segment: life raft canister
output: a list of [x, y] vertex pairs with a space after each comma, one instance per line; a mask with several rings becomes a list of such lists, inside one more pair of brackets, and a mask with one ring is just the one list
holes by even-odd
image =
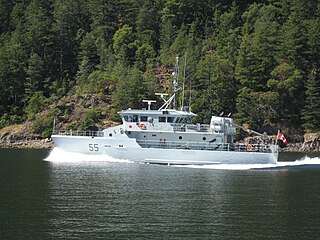
[[253, 146], [250, 144], [248, 144], [247, 147], [247, 151], [253, 151]]

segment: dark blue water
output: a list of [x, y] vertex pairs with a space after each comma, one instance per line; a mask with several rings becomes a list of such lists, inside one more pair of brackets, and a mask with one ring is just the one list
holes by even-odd
[[[10, 150], [0, 149], [0, 232], [1, 239], [319, 239], [320, 233], [320, 165], [304, 165], [293, 167], [284, 167], [280, 169], [249, 170], [204, 169], [140, 164], [124, 162], [96, 161], [78, 161], [74, 158], [71, 162], [61, 161], [42, 161], [49, 153], [44, 150]], [[282, 154], [281, 158], [287, 161], [301, 158], [303, 156], [295, 154]], [[319, 157], [319, 153], [310, 157], [316, 162]]]

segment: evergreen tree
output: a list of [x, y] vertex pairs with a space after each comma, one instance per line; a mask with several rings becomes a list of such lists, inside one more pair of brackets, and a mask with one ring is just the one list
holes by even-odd
[[55, 75], [56, 83], [54, 87], [56, 92], [57, 91], [62, 94], [66, 94], [67, 92], [74, 84], [75, 77], [77, 72], [79, 47], [80, 43], [78, 40], [78, 34], [79, 30], [87, 29], [88, 19], [87, 20], [88, 12], [88, 8], [85, 0], [72, 0], [67, 2], [60, 0], [55, 0], [53, 12], [54, 20], [53, 29], [56, 35], [55, 42], [55, 49], [56, 53], [54, 65], [57, 70]]
[[97, 53], [100, 58], [99, 65], [96, 67], [101, 70], [111, 70], [113, 62], [112, 43], [113, 36], [119, 24], [120, 6], [120, 2], [116, 0], [89, 0], [88, 2], [90, 19], [91, 25], [90, 29], [94, 39], [94, 42], [97, 48]]
[[223, 13], [217, 12], [216, 15], [216, 24], [217, 26], [213, 35], [214, 44], [219, 52], [221, 54], [233, 64], [236, 64], [237, 51], [240, 45], [240, 15], [238, 7], [233, 3], [228, 11]]
[[187, 37], [187, 29], [184, 25], [177, 33], [176, 37], [174, 41], [170, 47], [170, 54], [173, 58], [173, 56], [181, 55], [186, 51]]
[[306, 26], [304, 20], [299, 17], [297, 13], [293, 12], [289, 16], [288, 20], [284, 23], [281, 30], [281, 34], [279, 34], [279, 50], [277, 55], [280, 61], [284, 61], [296, 67], [299, 67], [304, 74], [307, 66], [306, 58], [307, 52], [308, 52], [307, 47], [307, 41], [305, 31], [306, 33]]
[[236, 85], [233, 71], [234, 67], [226, 60], [218, 56], [211, 53], [208, 53], [204, 59], [200, 61], [197, 67], [196, 78], [196, 82], [197, 96], [195, 102], [192, 107], [194, 109], [198, 109], [202, 119], [201, 120], [209, 119], [213, 115], [220, 114], [221, 112], [230, 113], [234, 113], [235, 109], [236, 89]]
[[[4, 22], [8, 23], [9, 21], [8, 31], [0, 34], [0, 111], [0, 125], [2, 127], [12, 122], [21, 121], [23, 111], [25, 91], [24, 86], [24, 80], [26, 76], [26, 59], [28, 59], [24, 40], [25, 38], [25, 17], [24, 15], [27, 3], [18, 3], [6, 10], [12, 9], [10, 16], [11, 17]], [[3, 6], [2, 2], [0, 5]]]
[[28, 68], [26, 72], [27, 76], [26, 79], [25, 87], [27, 94], [28, 92], [29, 98], [35, 92], [44, 90], [44, 82], [45, 76], [44, 63], [42, 59], [40, 58], [38, 54], [34, 53], [30, 56], [28, 63]]
[[[271, 91], [278, 93], [279, 98], [278, 101], [277, 113], [278, 113], [279, 120], [283, 122], [283, 124], [297, 126], [300, 121], [300, 113], [303, 102], [298, 96], [301, 95], [301, 91], [304, 87], [303, 77], [302, 72], [298, 69], [296, 69], [292, 66], [285, 62], [278, 65], [271, 73], [272, 79], [269, 80], [267, 84]], [[288, 105], [288, 102], [293, 103]]]
[[304, 108], [302, 114], [302, 119], [304, 123], [303, 125], [304, 129], [308, 132], [315, 132], [320, 131], [320, 122], [319, 118], [320, 114], [320, 80], [319, 69], [314, 69], [310, 77], [307, 82], [306, 99]]
[[89, 75], [94, 71], [99, 62], [99, 59], [97, 49], [95, 44], [95, 40], [92, 33], [87, 33], [85, 37], [83, 39], [80, 45], [81, 50], [79, 54], [80, 62], [79, 70], [77, 74], [78, 82], [80, 84], [85, 84]]
[[113, 48], [115, 52], [117, 60], [122, 64], [127, 65], [125, 66], [131, 65], [134, 59], [135, 53], [137, 46], [135, 42], [134, 41], [134, 36], [132, 27], [128, 26], [129, 25], [124, 25], [123, 27], [116, 31], [113, 37]]
[[259, 129], [264, 130], [264, 127], [273, 126], [276, 118], [277, 120], [277, 114], [276, 110], [278, 105], [278, 101], [279, 95], [275, 92], [255, 92], [250, 89], [246, 87], [240, 89], [238, 94], [236, 106], [237, 108], [237, 112], [235, 115], [237, 122], [242, 124], [244, 123], [248, 124], [248, 127], [254, 129]]
[[143, 74], [143, 80], [145, 84], [146, 88], [144, 93], [146, 98], [149, 99], [155, 99], [155, 93], [162, 91], [160, 90], [161, 86], [160, 87], [160, 82], [156, 76], [154, 72], [153, 65], [151, 64], [150, 63], [147, 67], [146, 71]]
[[174, 41], [175, 35], [176, 35], [175, 31], [175, 27], [173, 25], [173, 20], [170, 18], [164, 18], [166, 19], [162, 20], [160, 32], [160, 58], [162, 63], [167, 64], [168, 64], [170, 60], [169, 60], [171, 56], [170, 49], [171, 46]]
[[275, 68], [276, 62], [275, 58], [276, 54], [278, 24], [276, 20], [278, 9], [277, 9], [271, 5], [266, 6], [262, 6], [254, 4], [249, 11], [244, 14], [245, 21], [244, 28], [244, 36], [240, 47], [240, 51], [236, 68], [237, 76], [243, 86], [247, 87], [255, 91], [263, 91], [267, 90], [266, 85], [267, 82], [270, 77], [271, 69]]
[[319, 2], [315, 10], [316, 12], [314, 17], [307, 21], [306, 23], [308, 31], [308, 45], [310, 49], [308, 57], [311, 67], [310, 73], [307, 79], [306, 86], [306, 100], [302, 112], [303, 128], [308, 132], [315, 132], [320, 131], [320, 122], [319, 118], [320, 114], [320, 76], [319, 72], [320, 66], [320, 59], [319, 55], [320, 47], [320, 41], [319, 43], [320, 33], [319, 29], [320, 27], [320, 4]]
[[143, 44], [137, 49], [136, 54], [136, 59], [135, 66], [139, 69], [144, 72], [146, 70], [147, 66], [153, 63], [156, 56], [156, 54], [152, 46], [147, 44]]
[[146, 44], [152, 46], [155, 50], [159, 50], [159, 40], [157, 36], [159, 36], [159, 32], [160, 18], [159, 9], [160, 5], [157, 1], [151, 0], [147, 0], [146, 2], [145, 0], [139, 11], [136, 24], [138, 40], [143, 44]]
[[91, 24], [91, 28], [93, 32], [96, 38], [102, 37], [106, 42], [108, 46], [112, 41], [112, 37], [117, 27], [119, 20], [118, 21], [119, 5], [119, 1], [115, 0], [88, 0], [88, 5], [90, 14]]
[[0, 3], [0, 35], [10, 30], [10, 18], [11, 12], [14, 6], [14, 2], [12, 1], [5, 1], [1, 0]]
[[1, 91], [0, 98], [0, 111], [2, 108], [2, 112], [0, 114], [8, 113], [14, 115], [21, 115], [22, 113], [21, 107], [23, 106], [24, 92], [24, 80], [26, 76], [25, 70], [26, 68], [26, 53], [19, 41], [19, 33], [15, 32], [9, 42], [5, 43], [3, 47], [0, 47], [0, 87]]
[[38, 113], [48, 104], [48, 100], [44, 97], [42, 92], [41, 91], [37, 91], [32, 94], [32, 96], [29, 101], [28, 105], [25, 109], [25, 111], [27, 115], [27, 119], [30, 120], [34, 120], [34, 117], [35, 119], [37, 113]]
[[[277, 38], [279, 30], [278, 17], [279, 9], [270, 4], [271, 5], [252, 4], [249, 9], [243, 14], [244, 22], [243, 28], [244, 36], [243, 36], [237, 61], [236, 70], [236, 76], [240, 82], [239, 93], [237, 99], [237, 106], [238, 114], [236, 115], [239, 122], [248, 122], [251, 126], [261, 127], [263, 123], [262, 117], [265, 117], [265, 121], [272, 122], [270, 112], [274, 112], [275, 107], [272, 103], [277, 102], [277, 94], [268, 91], [268, 87], [267, 83], [271, 76], [272, 69], [274, 69], [277, 63], [276, 59], [278, 39]], [[273, 101], [269, 101], [266, 97], [267, 95]], [[262, 108], [257, 111], [256, 107]], [[262, 109], [266, 110], [264, 114]], [[256, 106], [255, 103], [259, 104]]]
[[114, 77], [116, 80], [116, 89], [112, 97], [112, 102], [114, 111], [118, 111], [122, 109], [133, 108], [138, 108], [142, 107], [142, 101], [145, 97], [146, 91], [145, 93], [146, 85], [143, 80], [144, 80], [142, 72], [137, 69], [133, 68], [126, 70], [122, 65], [118, 65], [114, 71]]

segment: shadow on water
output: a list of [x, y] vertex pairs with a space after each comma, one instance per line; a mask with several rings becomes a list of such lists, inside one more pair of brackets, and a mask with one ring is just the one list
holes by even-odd
[[48, 216], [49, 177], [49, 165], [42, 160], [49, 154], [49, 150], [21, 149], [0, 149], [0, 190], [1, 194], [0, 199], [0, 225], [1, 239], [45, 239], [45, 235], [43, 231], [48, 223], [45, 216]]

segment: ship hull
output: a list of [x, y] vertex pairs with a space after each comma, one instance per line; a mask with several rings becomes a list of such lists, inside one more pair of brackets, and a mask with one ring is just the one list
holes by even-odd
[[166, 164], [195, 164], [199, 165], [210, 164], [273, 164], [277, 162], [278, 156], [277, 146], [273, 146], [272, 152], [252, 152], [208, 150], [177, 149], [163, 148], [143, 148], [133, 139], [113, 139], [101, 137], [72, 136], [51, 135], [56, 147], [64, 151], [79, 153], [90, 155], [105, 155], [113, 158], [129, 160], [136, 162]]

